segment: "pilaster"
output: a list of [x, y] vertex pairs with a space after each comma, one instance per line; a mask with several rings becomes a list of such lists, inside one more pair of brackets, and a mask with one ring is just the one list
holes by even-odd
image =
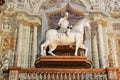
[[33, 47], [32, 52], [32, 59], [31, 66], [34, 67], [35, 59], [36, 61], [37, 51], [37, 41], [38, 43], [37, 38], [37, 30], [39, 25], [36, 21], [35, 23], [33, 23], [34, 28], [33, 29], [33, 42], [32, 49]]
[[100, 60], [100, 64], [102, 68], [103, 68], [107, 67], [106, 60], [107, 62], [106, 58], [105, 45], [104, 47], [105, 42], [104, 41], [105, 37], [104, 39], [104, 33], [103, 28], [107, 26], [107, 21], [106, 21], [101, 18], [99, 18], [95, 20], [97, 24], [98, 28], [97, 26], [98, 38], [97, 36], [98, 44], [98, 54], [100, 57], [99, 56]]
[[19, 25], [18, 38], [18, 42], [16, 43], [18, 43], [17, 47], [17, 51], [16, 64], [18, 66], [24, 67], [28, 67], [28, 61], [29, 47], [30, 43], [29, 45], [30, 35], [30, 25], [27, 17], [23, 14], [24, 15], [19, 15], [17, 19]]
[[17, 58], [19, 59], [16, 59], [17, 63], [18, 61], [17, 66], [24, 67], [29, 67], [34, 66], [34, 61], [36, 60], [37, 50], [37, 30], [38, 28], [41, 24], [39, 20], [40, 19], [34, 18], [28, 18], [26, 15], [22, 14], [18, 14], [17, 20], [19, 25], [18, 41]]
[[98, 55], [99, 57], [98, 52], [98, 47], [97, 43], [98, 45], [97, 37], [98, 33], [97, 35], [97, 30], [95, 26], [94, 27], [95, 23], [93, 23], [92, 28], [93, 26], [92, 30], [91, 35], [92, 33], [92, 39], [91, 37], [92, 41], [92, 51], [93, 57], [92, 55], [93, 61], [94, 65], [93, 63], [94, 67], [95, 68], [99, 68], [100, 67], [99, 64], [99, 59]]
[[22, 41], [20, 41], [24, 38], [22, 38], [23, 34], [23, 24], [19, 24], [19, 28], [18, 33], [19, 31], [18, 36], [17, 45], [17, 49], [16, 54], [17, 52], [16, 59], [16, 66], [21, 66], [21, 62], [22, 64], [21, 60], [22, 56], [21, 57], [22, 49]]

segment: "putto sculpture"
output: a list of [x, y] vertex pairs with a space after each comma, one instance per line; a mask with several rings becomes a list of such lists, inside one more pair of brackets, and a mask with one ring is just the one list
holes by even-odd
[[46, 54], [46, 50], [48, 46], [49, 48], [49, 49], [48, 53], [53, 56], [54, 56], [56, 55], [52, 52], [56, 49], [57, 45], [74, 45], [75, 43], [76, 48], [75, 46], [75, 51], [74, 55], [76, 56], [78, 55], [77, 53], [79, 48], [85, 49], [85, 56], [87, 56], [87, 54], [88, 48], [83, 44], [83, 40], [84, 28], [87, 27], [89, 29], [91, 29], [89, 20], [86, 18], [82, 18], [84, 19], [79, 20], [73, 27], [69, 33], [68, 37], [65, 33], [61, 33], [54, 29], [50, 29], [46, 32], [45, 39], [46, 39], [42, 45], [41, 43], [41, 56], [45, 56]]

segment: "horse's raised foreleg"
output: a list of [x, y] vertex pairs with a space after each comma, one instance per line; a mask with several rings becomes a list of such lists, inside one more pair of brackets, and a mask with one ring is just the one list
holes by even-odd
[[49, 41], [45, 41], [41, 46], [41, 56], [46, 56], [46, 49], [49, 44]]
[[57, 56], [51, 51], [54, 51], [56, 49], [57, 45], [55, 44], [51, 44], [50, 46], [49, 44], [49, 49], [48, 53], [53, 56]]

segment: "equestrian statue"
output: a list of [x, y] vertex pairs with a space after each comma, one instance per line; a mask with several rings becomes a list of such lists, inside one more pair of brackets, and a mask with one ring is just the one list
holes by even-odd
[[[48, 46], [49, 50], [48, 53], [53, 56], [54, 56], [56, 55], [52, 52], [57, 48], [58, 45], [68, 45], [72, 46], [70, 45], [75, 45], [75, 49], [74, 56], [75, 56], [79, 55], [77, 53], [79, 48], [85, 49], [85, 56], [87, 57], [88, 48], [83, 44], [83, 42], [84, 38], [83, 38], [85, 26], [89, 31], [91, 29], [90, 25], [90, 21], [86, 18], [82, 18], [84, 19], [78, 20], [78, 21], [74, 26], [73, 24], [72, 29], [68, 29], [67, 32], [65, 29], [65, 33], [60, 31], [60, 33], [58, 30], [54, 29], [50, 29], [46, 32], [45, 36], [45, 40], [41, 45], [41, 56], [46, 56], [46, 50]], [[70, 24], [66, 21], [67, 24], [66, 25], [63, 17], [61, 20], [60, 19], [58, 25], [61, 25], [61, 27], [64, 27], [64, 26], [65, 25], [65, 28], [67, 26]], [[67, 15], [68, 15], [68, 13], [64, 14]], [[61, 24], [59, 23], [63, 23], [65, 24], [63, 24]]]

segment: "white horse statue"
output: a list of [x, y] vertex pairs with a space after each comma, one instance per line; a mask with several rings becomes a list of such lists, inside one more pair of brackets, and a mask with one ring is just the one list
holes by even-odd
[[87, 54], [88, 48], [83, 44], [83, 40], [84, 28], [87, 27], [89, 29], [91, 29], [89, 21], [87, 18], [82, 18], [84, 19], [79, 20], [73, 27], [71, 31], [69, 32], [69, 36], [65, 36], [67, 35], [64, 33], [58, 33], [58, 31], [54, 29], [51, 29], [47, 31], [45, 36], [46, 40], [45, 41], [41, 46], [41, 56], [45, 56], [46, 54], [46, 50], [47, 46], [49, 46], [49, 50], [48, 53], [53, 56], [55, 56], [55, 54], [51, 51], [54, 51], [56, 49], [57, 45], [74, 45], [75, 44], [76, 45], [75, 50], [75, 51], [74, 55], [77, 56], [78, 48], [86, 49], [85, 50], [85, 55], [87, 58]]

